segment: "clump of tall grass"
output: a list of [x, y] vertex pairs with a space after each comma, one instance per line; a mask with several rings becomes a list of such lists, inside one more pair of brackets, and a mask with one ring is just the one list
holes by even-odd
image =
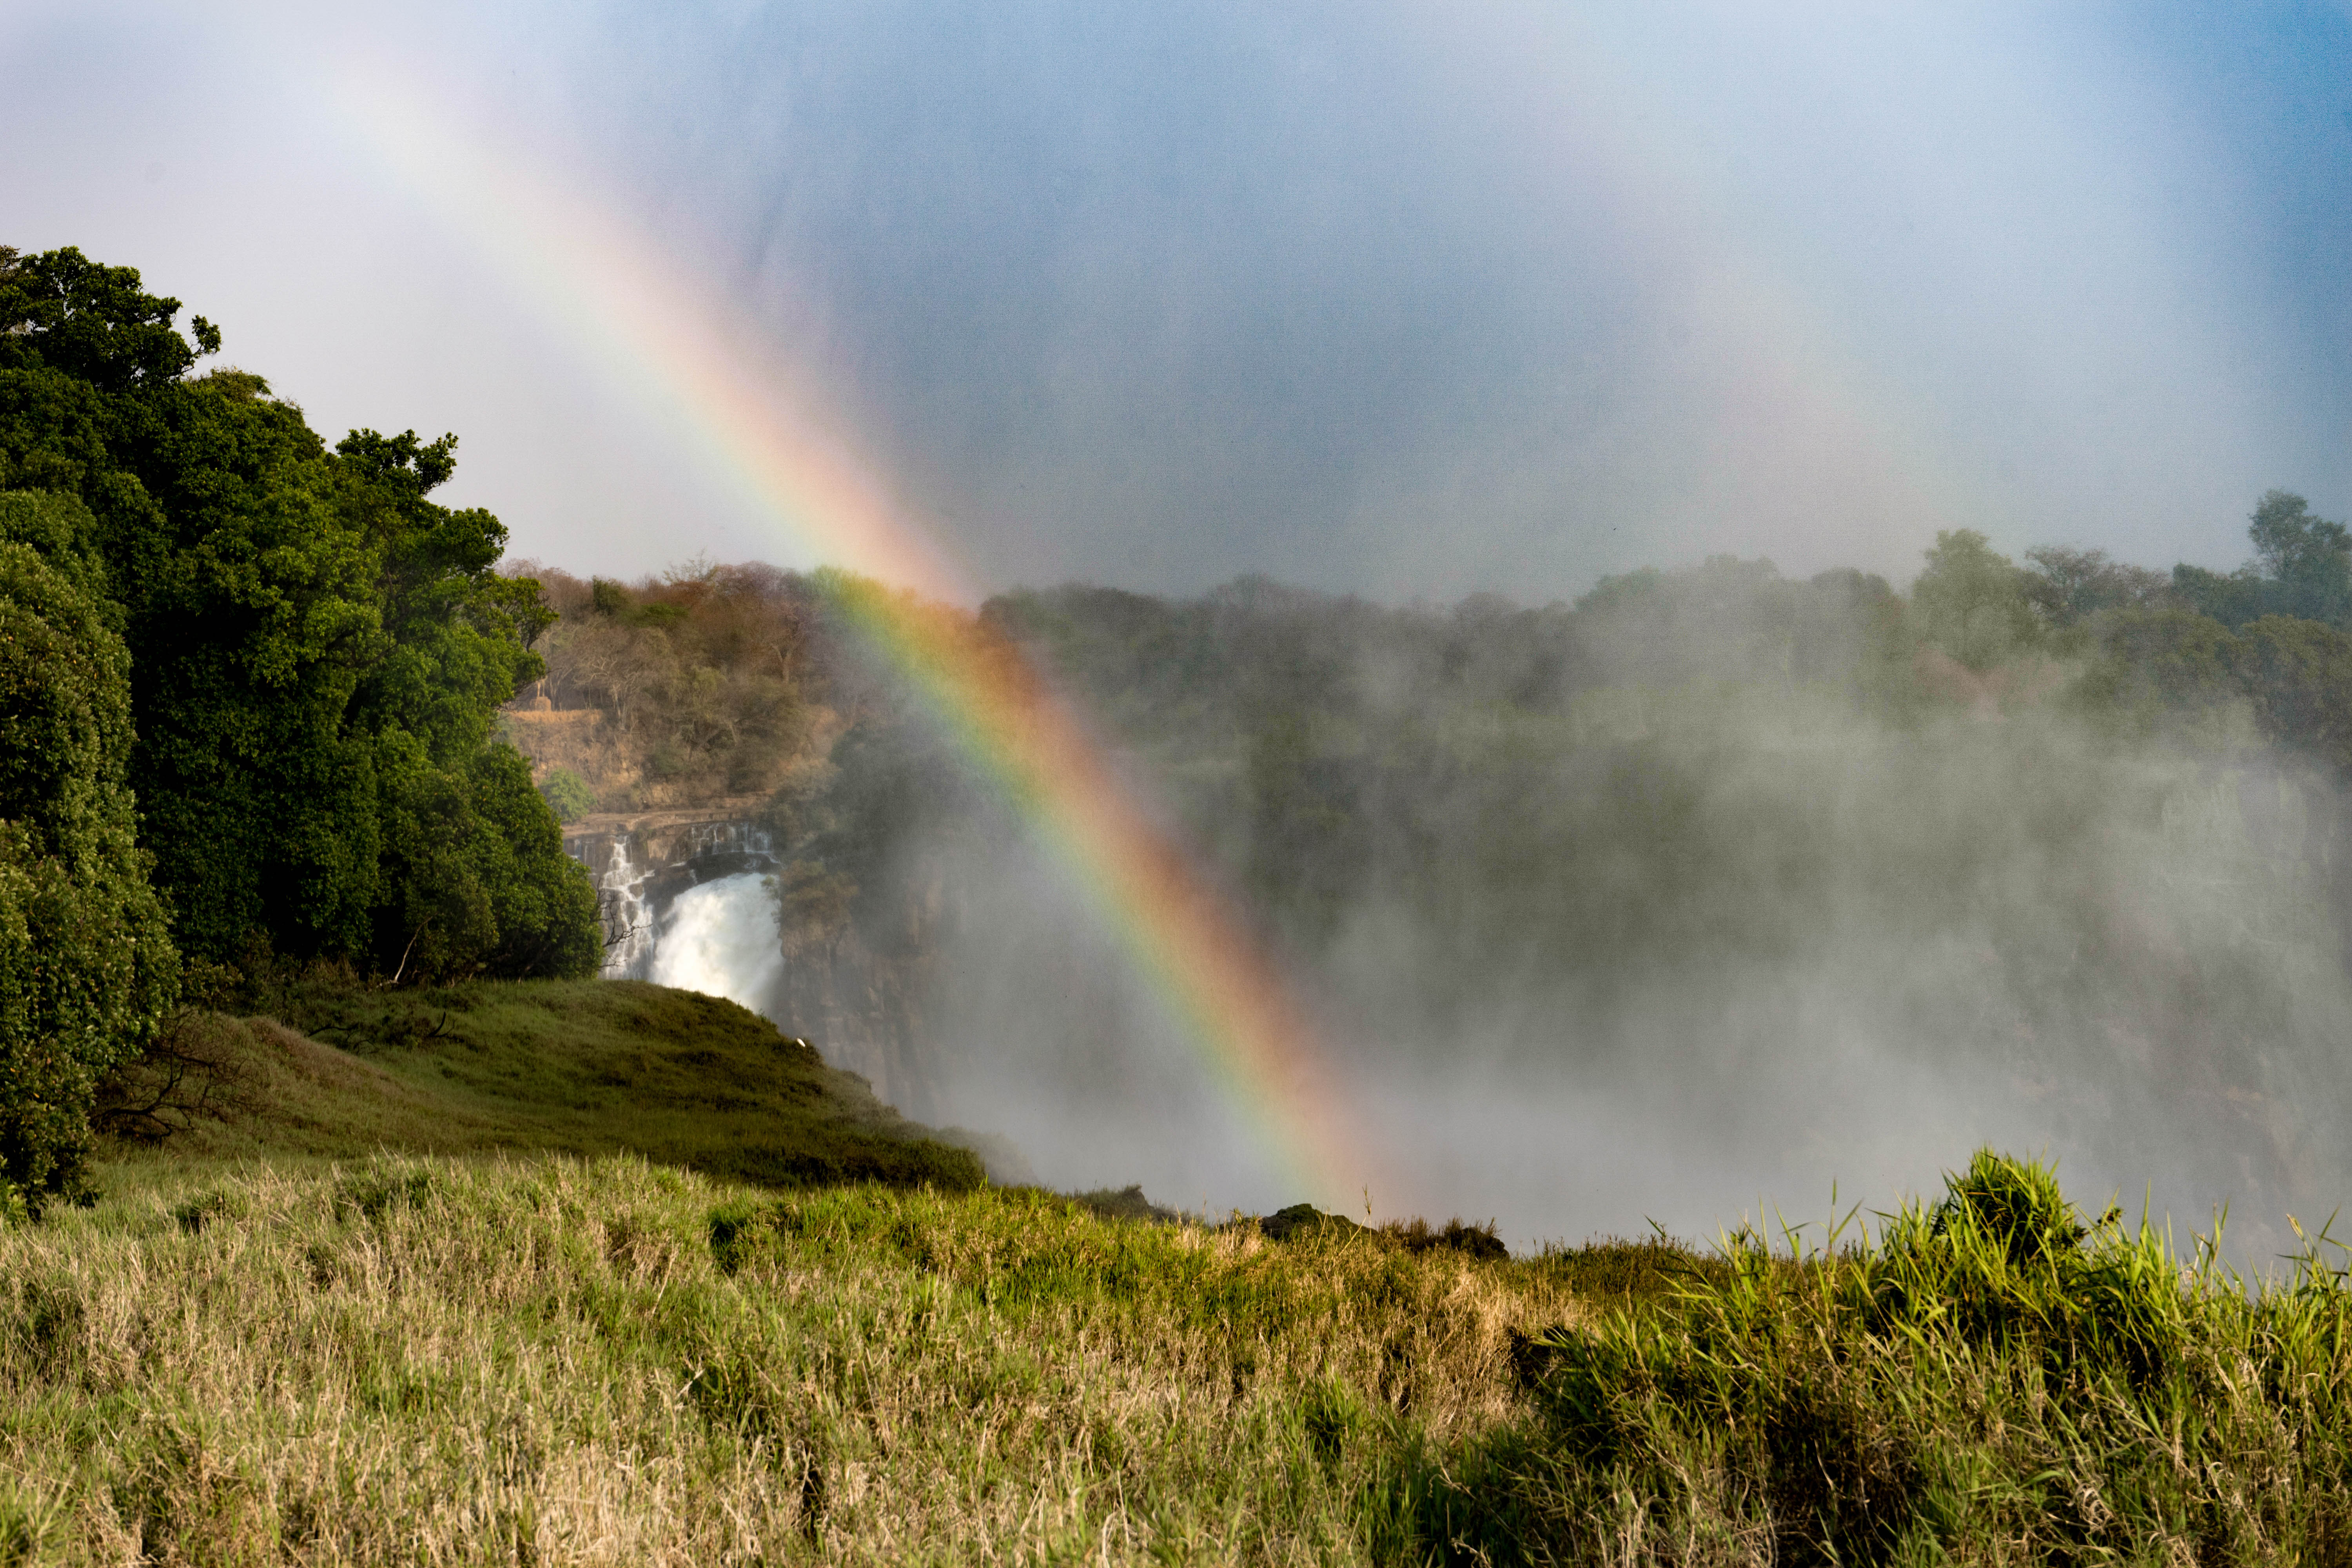
[[1719, 1268], [1692, 1270], [1669, 1300], [1537, 1335], [1526, 1348], [1533, 1417], [1474, 1447], [1432, 1502], [1440, 1533], [1506, 1559], [1923, 1563], [1955, 1556], [1990, 1561], [2344, 1561], [2352, 1549], [2352, 1290], [2325, 1237], [2311, 1239], [2284, 1273], [2249, 1283], [2203, 1238], [2184, 1259], [2147, 1221], [2127, 1227], [2115, 1210], [2087, 1224], [2044, 1167], [1985, 1152], [1949, 1179], [1943, 1197], [1882, 1215], [1876, 1227], [1832, 1226], [1825, 1246], [1779, 1245], [1752, 1226], [1724, 1238]]
[[1507, 1259], [1508, 1251], [1492, 1220], [1481, 1223], [1465, 1221], [1457, 1216], [1436, 1227], [1424, 1218], [1417, 1217], [1384, 1222], [1378, 1232], [1412, 1253], [1444, 1248], [1487, 1260]]

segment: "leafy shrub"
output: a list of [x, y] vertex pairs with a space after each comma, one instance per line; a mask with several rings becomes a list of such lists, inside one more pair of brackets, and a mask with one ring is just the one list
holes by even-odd
[[561, 823], [569, 823], [593, 811], [596, 804], [595, 793], [583, 778], [572, 768], [558, 766], [537, 786]]

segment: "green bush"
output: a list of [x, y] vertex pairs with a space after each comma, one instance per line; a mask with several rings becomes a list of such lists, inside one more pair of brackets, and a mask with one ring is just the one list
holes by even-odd
[[568, 767], [557, 766], [538, 785], [540, 794], [546, 800], [560, 822], [568, 824], [593, 810], [596, 804], [595, 793], [582, 776]]

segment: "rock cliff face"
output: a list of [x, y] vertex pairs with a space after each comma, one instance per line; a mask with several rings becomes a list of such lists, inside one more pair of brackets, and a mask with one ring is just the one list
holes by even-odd
[[819, 1047], [831, 1063], [865, 1076], [881, 1098], [918, 1121], [941, 1112], [935, 990], [944, 925], [952, 911], [938, 870], [920, 868], [856, 900], [859, 918], [852, 919], [846, 900], [786, 874], [783, 903], [784, 1004], [795, 1028]]
[[831, 951], [786, 960], [784, 987], [787, 1032], [800, 1034], [816, 1046], [828, 1063], [863, 1076], [882, 1100], [918, 1121], [940, 1114], [936, 1045], [932, 1026], [931, 988], [937, 960], [936, 949], [922, 948], [902, 952], [877, 952], [853, 932]]

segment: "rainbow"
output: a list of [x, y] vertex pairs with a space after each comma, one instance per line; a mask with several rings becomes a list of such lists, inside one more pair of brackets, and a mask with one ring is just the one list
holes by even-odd
[[1217, 889], [1122, 785], [1068, 707], [1014, 648], [975, 636], [970, 617], [947, 607], [973, 596], [937, 542], [908, 523], [785, 368], [754, 361], [759, 337], [677, 273], [643, 237], [552, 179], [451, 130], [453, 121], [380, 76], [341, 72], [335, 100], [371, 151], [504, 274], [520, 298], [537, 303], [694, 437], [708, 459], [818, 556], [902, 589], [853, 583], [839, 601], [858, 626], [923, 691], [962, 744], [1082, 883], [1288, 1176], [1325, 1205], [1381, 1183], [1348, 1121], [1318, 1029]]

